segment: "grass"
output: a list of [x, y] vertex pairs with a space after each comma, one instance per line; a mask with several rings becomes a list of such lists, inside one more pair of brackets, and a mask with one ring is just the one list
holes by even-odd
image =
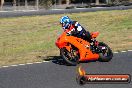
[[[23, 63], [41, 61], [43, 61], [43, 58], [38, 58], [41, 57], [50, 56], [54, 56], [59, 55], [59, 51], [55, 45], [54, 43], [56, 40], [58, 36], [62, 32], [61, 27], [59, 24], [59, 21], [60, 17], [64, 15], [64, 14], [60, 14], [62, 15], [57, 15], [37, 16], [24, 17], [6, 18], [0, 18], [0, 66], [7, 65]], [[113, 51], [118, 51], [132, 49], [132, 10], [119, 10], [114, 11], [105, 11], [93, 12], [81, 13], [65, 14], [66, 15], [67, 15], [74, 20], [77, 20], [85, 28], [91, 32], [94, 31], [99, 31], [100, 33], [99, 37], [97, 39], [106, 43], [111, 47]]]

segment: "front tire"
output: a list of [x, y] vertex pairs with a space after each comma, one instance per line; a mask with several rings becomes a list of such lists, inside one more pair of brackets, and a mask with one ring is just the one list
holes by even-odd
[[99, 53], [99, 61], [102, 62], [107, 62], [111, 60], [113, 56], [113, 53], [110, 47], [106, 44], [102, 42], [99, 42], [99, 47], [105, 47], [107, 49], [103, 51], [104, 50], [100, 50], [103, 52]]
[[65, 48], [61, 48], [60, 51], [60, 55], [61, 55], [63, 59], [67, 64], [68, 65], [76, 66], [79, 62], [79, 56], [77, 55], [73, 57], [71, 57], [71, 52], [70, 52]]

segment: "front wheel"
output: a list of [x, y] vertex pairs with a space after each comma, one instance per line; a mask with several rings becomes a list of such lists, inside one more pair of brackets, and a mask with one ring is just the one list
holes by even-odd
[[112, 51], [108, 45], [102, 42], [99, 42], [99, 47], [101, 52], [99, 54], [99, 61], [103, 62], [107, 62], [111, 60], [113, 56], [113, 52]]
[[79, 56], [76, 54], [76, 50], [74, 50], [72, 49], [70, 53], [66, 48], [61, 48], [60, 50], [60, 54], [65, 62], [69, 65], [71, 65], [76, 66], [79, 62]]

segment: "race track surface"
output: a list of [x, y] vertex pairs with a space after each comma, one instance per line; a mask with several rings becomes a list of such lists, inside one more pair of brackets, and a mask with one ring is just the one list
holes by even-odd
[[[132, 83], [126, 84], [87, 84], [83, 86], [78, 85], [76, 81], [76, 75], [77, 67], [79, 66], [70, 66], [60, 65], [54, 61], [51, 60], [50, 62], [40, 63], [42, 64], [36, 64], [21, 66], [4, 68], [0, 68], [0, 88], [132, 88]], [[80, 65], [85, 69], [87, 74], [99, 74], [97, 73], [106, 74], [128, 74], [132, 75], [132, 52], [130, 51], [122, 53], [115, 53], [113, 59], [109, 62], [91, 62], [78, 64]]]
[[27, 10], [23, 11], [11, 11], [3, 12], [5, 11], [0, 11], [0, 18], [11, 17], [16, 17], [27, 16], [42, 15], [58, 14], [71, 13], [87, 12], [89, 12], [102, 11], [117, 10], [123, 10], [132, 9], [132, 6], [117, 6], [115, 7], [108, 7], [94, 8], [86, 8], [82, 9], [84, 8], [80, 9], [71, 9], [57, 10], [46, 10], [32, 11], [25, 11]]

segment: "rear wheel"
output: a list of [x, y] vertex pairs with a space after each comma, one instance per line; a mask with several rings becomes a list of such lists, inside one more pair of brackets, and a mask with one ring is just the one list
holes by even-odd
[[79, 57], [77, 53], [76, 54], [77, 50], [73, 49], [70, 50], [70, 52], [65, 48], [61, 48], [60, 50], [60, 54], [65, 62], [69, 65], [74, 65], [74, 66], [78, 64], [79, 62]]
[[99, 42], [99, 47], [100, 51], [99, 56], [99, 61], [103, 62], [107, 62], [111, 60], [113, 56], [113, 55], [112, 51], [108, 45], [102, 42]]

